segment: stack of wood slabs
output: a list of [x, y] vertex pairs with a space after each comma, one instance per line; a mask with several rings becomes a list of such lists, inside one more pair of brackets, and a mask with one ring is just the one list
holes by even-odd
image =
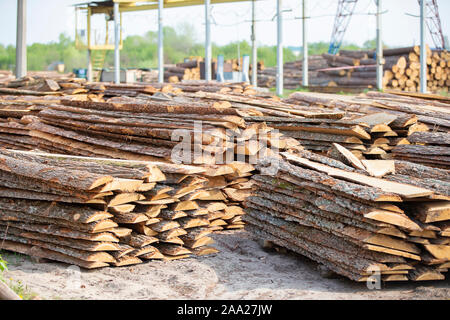
[[[395, 162], [396, 174], [386, 171], [381, 179], [368, 174], [376, 168], [389, 167], [393, 164], [380, 163], [376, 160], [370, 160], [364, 170], [346, 165], [341, 162], [303, 150], [301, 155], [283, 152], [283, 159], [261, 159], [257, 167], [261, 173], [253, 176], [255, 192], [246, 201], [246, 213], [243, 217], [247, 224], [245, 228], [260, 238], [308, 257], [336, 273], [355, 281], [366, 281], [370, 277], [380, 275], [382, 281], [427, 280], [442, 280], [449, 267], [450, 255], [450, 239], [448, 231], [450, 201], [448, 196], [448, 175], [442, 175], [442, 170], [413, 164], [409, 162]], [[414, 185], [426, 184], [433, 179], [435, 185], [447, 186], [447, 195], [438, 190]], [[396, 175], [409, 178], [412, 183], [395, 182]], [[276, 171], [266, 169], [273, 167], [274, 161], [278, 161]]]
[[215, 200], [219, 197], [207, 187], [209, 181], [197, 174], [205, 173], [205, 169], [183, 165], [69, 156], [21, 151], [1, 150], [0, 181], [0, 231], [4, 249], [73, 264], [86, 268], [96, 268], [110, 265], [117, 266], [135, 264], [150, 259], [177, 259], [195, 255], [201, 255], [218, 252], [215, 248], [209, 246], [213, 241], [207, 235], [214, 230], [204, 217], [209, 199]]
[[[357, 136], [354, 132], [332, 132], [328, 130], [327, 134], [317, 134], [326, 132], [309, 133], [302, 129], [298, 132], [291, 132], [281, 131], [284, 135], [295, 137], [307, 149], [325, 152], [325, 147], [319, 148], [315, 145], [330, 145], [334, 143], [340, 143], [349, 149], [359, 158], [373, 158], [390, 159], [401, 155], [392, 150], [407, 150], [417, 148], [406, 146], [412, 144], [409, 138], [412, 134], [421, 135], [427, 135], [427, 132], [435, 132], [446, 138], [450, 129], [450, 115], [448, 107], [450, 102], [448, 98], [432, 95], [402, 94], [371, 92], [357, 96], [344, 96], [324, 94], [296, 92], [285, 101], [290, 103], [308, 104], [311, 110], [322, 109], [324, 113], [328, 110], [334, 112], [341, 111], [346, 115], [340, 120], [333, 120], [337, 123], [344, 121], [362, 128], [370, 137]], [[415, 160], [410, 157], [411, 161], [421, 163], [417, 156]], [[325, 126], [326, 121], [321, 122], [317, 120], [321, 127]], [[437, 145], [433, 146], [434, 141], [430, 146], [431, 150]], [[421, 144], [428, 144], [424, 139]], [[417, 141], [417, 138], [411, 138], [412, 141]], [[323, 141], [319, 143], [313, 141]]]
[[392, 151], [393, 155], [395, 159], [400, 159], [427, 164], [427, 165], [446, 169], [450, 169], [450, 134], [443, 132], [414, 132], [406, 138], [412, 144], [397, 145]]
[[34, 145], [25, 124], [21, 123], [20, 120], [24, 115], [37, 115], [45, 106], [59, 101], [58, 97], [51, 95], [44, 96], [12, 95], [2, 95], [0, 98], [0, 146], [7, 148], [12, 148], [22, 150], [28, 150], [32, 149]]
[[[287, 149], [291, 144], [298, 145], [296, 140], [270, 134], [270, 128], [262, 124], [248, 128], [243, 117], [251, 115], [252, 110], [240, 110], [229, 106], [226, 102], [207, 103], [200, 101], [187, 101], [183, 98], [164, 101], [134, 99], [130, 102], [97, 102], [72, 99], [62, 99], [61, 103], [48, 106], [36, 116], [23, 116], [20, 123], [26, 124], [30, 135], [38, 146], [46, 151], [91, 156], [104, 156], [134, 160], [158, 160], [196, 164], [213, 165], [238, 160], [238, 156], [254, 156], [269, 149], [272, 143], [280, 144], [280, 149]], [[259, 133], [265, 134], [265, 144], [260, 142]]]

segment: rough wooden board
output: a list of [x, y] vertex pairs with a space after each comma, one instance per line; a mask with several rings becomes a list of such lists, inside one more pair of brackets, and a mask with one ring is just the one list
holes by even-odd
[[112, 176], [91, 174], [84, 171], [64, 169], [16, 159], [1, 154], [1, 162], [0, 168], [5, 171], [12, 172], [18, 175], [47, 181], [48, 180], [61, 185], [76, 188], [82, 190], [91, 190], [112, 181], [113, 177]]
[[450, 261], [450, 246], [448, 245], [437, 245], [432, 244], [428, 245], [424, 245], [424, 246], [435, 258], [444, 260], [445, 261]]
[[187, 248], [193, 249], [204, 246], [209, 245], [214, 243], [214, 241], [212, 238], [205, 236], [201, 238], [196, 240], [185, 240], [184, 242], [184, 246], [189, 247]]
[[191, 252], [191, 251], [179, 245], [167, 244], [158, 244], [157, 247], [162, 254], [172, 256], [180, 256], [184, 255], [192, 253]]
[[149, 227], [153, 230], [157, 232], [162, 232], [167, 231], [171, 229], [178, 228], [180, 227], [180, 224], [178, 222], [174, 221], [162, 221], [155, 224], [150, 225]]
[[419, 217], [423, 217], [422, 222], [427, 223], [442, 221], [450, 220], [450, 201], [439, 201], [436, 202], [421, 203], [418, 209], [419, 213], [420, 213]]
[[178, 237], [173, 237], [168, 239], [162, 240], [160, 240], [160, 243], [172, 244], [179, 245], [184, 245], [184, 241], [182, 240]]
[[409, 276], [409, 280], [410, 279], [414, 281], [423, 281], [440, 280], [444, 280], [445, 276], [435, 269], [427, 267], [420, 266], [410, 272]]
[[342, 157], [343, 162], [352, 166], [358, 169], [365, 171], [365, 168], [357, 157], [352, 153], [344, 147], [340, 145], [337, 143], [333, 143], [332, 145], [334, 149], [339, 155], [340, 160]]
[[133, 193], [121, 193], [116, 195], [108, 202], [108, 206], [111, 207], [115, 206], [132, 202], [144, 200], [145, 196], [139, 193], [131, 192]]
[[396, 255], [407, 258], [420, 261], [421, 259], [422, 258], [418, 255], [413, 254], [398, 250], [387, 248], [375, 245], [367, 244], [366, 243], [365, 247], [370, 250], [374, 251], [387, 253], [389, 254]]
[[433, 191], [404, 184], [397, 183], [377, 178], [366, 176], [358, 173], [345, 171], [340, 169], [329, 167], [325, 165], [313, 162], [307, 159], [301, 158], [288, 153], [282, 153], [287, 159], [306, 166], [313, 169], [329, 174], [331, 176], [347, 179], [351, 181], [377, 188], [378, 188], [386, 192], [390, 192], [401, 195], [402, 197], [409, 198], [422, 197], [432, 195]]
[[418, 247], [413, 244], [403, 240], [395, 239], [395, 238], [383, 235], [377, 234], [365, 239], [364, 242], [371, 244], [377, 245], [394, 249], [408, 252], [420, 255], [421, 251]]
[[137, 257], [133, 256], [125, 255], [118, 259], [114, 262], [112, 264], [117, 267], [122, 266], [124, 266], [138, 264], [142, 263], [142, 260]]
[[127, 179], [118, 178], [114, 178], [114, 180], [108, 183], [102, 187], [99, 191], [100, 192], [114, 191], [119, 190], [123, 192], [133, 192], [138, 191], [141, 186], [144, 182], [143, 180]]
[[116, 213], [129, 213], [133, 211], [135, 209], [136, 205], [132, 204], [125, 204], [121, 205], [115, 206], [109, 208], [108, 210], [110, 210], [113, 214]]
[[132, 230], [132, 229], [121, 227], [117, 227], [113, 228], [110, 228], [103, 231], [105, 231], [113, 233], [116, 236], [120, 238], [125, 237], [131, 234]]
[[371, 176], [379, 178], [389, 174], [395, 174], [395, 161], [393, 160], [361, 160], [361, 163], [364, 165], [365, 169]]
[[372, 127], [378, 124], [383, 124], [388, 125], [397, 119], [397, 116], [392, 114], [384, 113], [375, 113], [368, 115], [364, 116], [353, 119], [354, 122], [359, 124], [360, 123], [364, 123]]
[[155, 259], [159, 260], [164, 259], [164, 255], [159, 252], [159, 249], [158, 251], [151, 253], [145, 254], [140, 256], [141, 259], [147, 259], [145, 260]]
[[167, 240], [176, 237], [183, 236], [187, 234], [187, 231], [181, 228], [174, 228], [157, 234], [157, 238], [161, 240]]
[[181, 201], [171, 206], [171, 209], [175, 211], [181, 211], [194, 210], [199, 208], [198, 204], [194, 201], [188, 200], [184, 201]]
[[150, 219], [144, 214], [129, 212], [131, 213], [116, 213], [114, 216], [113, 220], [118, 223], [125, 224], [134, 224], [142, 222], [146, 222]]
[[199, 247], [191, 250], [195, 255], [200, 256], [217, 253], [219, 252], [219, 250], [215, 248], [211, 247]]
[[119, 242], [119, 239], [109, 232], [93, 233], [84, 232], [78, 231], [65, 227], [59, 227], [55, 225], [47, 224], [35, 224], [16, 222], [0, 222], [0, 225], [7, 226], [12, 226], [24, 230], [33, 231], [41, 233], [70, 238], [76, 239], [80, 239], [92, 241]]

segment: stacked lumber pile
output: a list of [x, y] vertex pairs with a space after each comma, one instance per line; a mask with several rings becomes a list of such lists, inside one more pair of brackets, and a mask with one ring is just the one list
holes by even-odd
[[[320, 87], [329, 87], [343, 89], [376, 88], [376, 68], [375, 51], [371, 50], [359, 51], [341, 50], [336, 56], [327, 53], [309, 57], [309, 82], [311, 88]], [[418, 92], [420, 81], [420, 46], [390, 49], [385, 49], [383, 53], [385, 59], [383, 81], [383, 87], [409, 92]], [[428, 92], [447, 92], [450, 85], [450, 54], [446, 51], [433, 51], [427, 46], [427, 66]], [[302, 85], [302, 61], [284, 63], [284, 88], [289, 89], [295, 89]], [[265, 87], [276, 87], [276, 68], [267, 68], [259, 73], [258, 86]]]
[[76, 78], [33, 78], [28, 76], [17, 80], [13, 80], [0, 84], [0, 95], [40, 96], [89, 95], [89, 98], [101, 102], [103, 97], [118, 97], [122, 96], [133, 97], [140, 95], [152, 95], [156, 93], [174, 94], [178, 94], [182, 92], [195, 92], [199, 91], [228, 93], [226, 92], [243, 93], [247, 95], [257, 94], [252, 86], [247, 83], [222, 83], [214, 81], [206, 83], [204, 81], [192, 80], [175, 83], [164, 83], [146, 82], [130, 84], [119, 84], [96, 82], [88, 82], [84, 79]]
[[3, 83], [8, 82], [14, 79], [15, 79], [15, 77], [11, 71], [7, 70], [0, 70], [0, 84]]
[[426, 164], [435, 167], [443, 168], [447, 169], [450, 168], [450, 134], [447, 132], [414, 132], [406, 138], [410, 144], [398, 145], [392, 151], [395, 159], [399, 159]]
[[221, 207], [214, 203], [218, 191], [206, 178], [196, 175], [205, 171], [197, 167], [159, 163], [76, 157], [50, 154], [1, 150], [0, 183], [0, 233], [3, 249], [24, 253], [34, 256], [73, 264], [86, 268], [95, 268], [107, 266], [120, 266], [134, 264], [150, 259], [163, 259], [170, 260], [218, 252], [210, 245], [214, 241], [207, 235], [213, 231], [207, 216], [216, 211], [229, 209], [224, 203]]
[[[96, 157], [110, 157], [120, 159], [192, 163], [198, 165], [207, 167], [207, 171], [204, 175], [216, 177], [216, 188], [220, 187], [224, 190], [207, 196], [207, 200], [228, 201], [228, 208], [220, 210], [209, 217], [212, 221], [215, 230], [237, 228], [242, 228], [240, 204], [250, 192], [251, 186], [248, 179], [254, 166], [248, 165], [249, 158], [268, 155], [272, 146], [276, 145], [284, 151], [293, 146], [299, 146], [297, 141], [270, 134], [271, 129], [262, 123], [255, 123], [247, 126], [244, 117], [250, 117], [254, 114], [261, 115], [265, 98], [249, 98], [239, 83], [229, 87], [211, 84], [211, 93], [195, 92], [202, 87], [199, 83], [190, 83], [182, 88], [192, 92], [153, 99], [148, 86], [145, 86], [146, 94], [141, 93], [142, 86], [118, 85], [105, 85], [103, 89], [93, 84], [86, 84], [84, 89], [89, 90], [89, 95], [55, 96], [48, 100], [31, 96], [30, 103], [35, 110], [26, 109], [20, 114], [21, 118], [14, 121], [24, 130], [16, 133], [9, 130], [4, 141], [0, 139], [3, 147], [15, 149], [19, 146], [8, 142], [19, 142], [18, 133], [24, 134], [27, 140], [20, 145], [24, 150], [37, 150], [54, 153]], [[94, 95], [95, 90], [113, 96], [107, 103], [100, 97], [101, 93]], [[23, 96], [13, 96], [11, 100], [23, 104]], [[202, 132], [195, 128], [196, 122], [202, 120]], [[186, 148], [176, 149], [182, 142], [188, 144]], [[229, 92], [234, 90], [234, 95], [214, 92]], [[135, 99], [130, 97], [133, 91], [136, 95]], [[128, 91], [128, 96], [119, 95]], [[190, 151], [191, 155], [185, 154], [185, 150]], [[276, 100], [271, 103], [276, 108]], [[202, 154], [196, 155], [197, 149]], [[12, 123], [9, 118], [8, 126]]]
[[[350, 150], [357, 158], [378, 159], [401, 159], [449, 169], [446, 159], [448, 152], [446, 138], [450, 130], [450, 116], [448, 110], [450, 99], [436, 95], [406, 94], [371, 92], [357, 96], [343, 96], [313, 93], [295, 92], [285, 101], [290, 103], [307, 104], [313, 111], [320, 109], [326, 115], [326, 111], [345, 114], [341, 119], [316, 119], [290, 120], [289, 127], [287, 121], [279, 120], [281, 124], [267, 123], [272, 127], [280, 129], [281, 133], [296, 139], [306, 149], [328, 154], [333, 157], [336, 151], [332, 144], [337, 143], [341, 144]], [[443, 140], [438, 142], [438, 136]], [[295, 122], [304, 124], [294, 124]]]
[[[261, 159], [257, 167], [262, 172], [253, 176], [255, 192], [245, 202], [247, 209], [243, 218], [247, 224], [246, 229], [253, 233], [256, 237], [308, 257], [332, 271], [355, 281], [366, 281], [379, 275], [382, 281], [405, 281], [442, 280], [450, 265], [450, 240], [448, 211], [450, 207], [448, 171], [428, 167], [400, 161], [367, 160], [351, 166], [335, 160], [304, 151], [299, 154], [283, 153], [283, 159]], [[275, 162], [278, 170], [268, 170]], [[432, 186], [441, 186], [439, 190]], [[434, 184], [426, 183], [434, 180]]]
[[38, 75], [36, 76], [26, 76], [22, 78], [12, 80], [3, 84], [0, 88], [0, 94], [11, 95], [38, 95], [42, 96], [49, 95], [57, 95], [64, 94], [68, 95], [86, 93], [88, 91], [82, 87], [86, 83], [86, 79], [75, 78], [70, 76], [60, 75], [53, 77], [42, 77]]

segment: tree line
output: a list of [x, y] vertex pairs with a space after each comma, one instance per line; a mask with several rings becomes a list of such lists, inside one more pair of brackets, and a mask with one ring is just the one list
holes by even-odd
[[[28, 69], [32, 71], [47, 70], [48, 66], [57, 61], [64, 63], [66, 72], [70, 72], [75, 68], [86, 68], [87, 62], [87, 52], [76, 48], [74, 40], [65, 33], [59, 35], [58, 41], [47, 43], [35, 43], [27, 47], [28, 55]], [[166, 64], [174, 64], [182, 61], [186, 58], [197, 56], [204, 56], [204, 45], [195, 39], [195, 30], [191, 25], [185, 24], [176, 28], [164, 27], [164, 60]], [[143, 36], [136, 35], [128, 36], [124, 39], [120, 56], [122, 68], [157, 68], [157, 32], [149, 31]], [[223, 54], [226, 59], [236, 58], [245, 54], [251, 55], [251, 45], [246, 40], [234, 42], [222, 46], [212, 43], [212, 54], [214, 58], [219, 54]], [[15, 47], [11, 45], [5, 46], [0, 43], [0, 70], [15, 70]], [[258, 60], [263, 62], [265, 66], [276, 66], [276, 46], [258, 46]], [[309, 43], [309, 55], [320, 54], [328, 51], [329, 43], [323, 42]], [[290, 48], [284, 48], [283, 57], [285, 62], [293, 61], [300, 58]], [[110, 69], [113, 65], [113, 51], [108, 51], [105, 60], [105, 67]], [[356, 45], [346, 43], [341, 48], [354, 50], [362, 49]], [[376, 45], [374, 40], [364, 42], [363, 48], [372, 48]]]

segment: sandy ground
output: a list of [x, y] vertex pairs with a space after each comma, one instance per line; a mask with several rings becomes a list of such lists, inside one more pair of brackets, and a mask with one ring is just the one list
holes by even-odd
[[38, 263], [23, 255], [11, 254], [3, 255], [9, 262], [9, 269], [4, 278], [20, 281], [42, 299], [397, 299], [450, 299], [450, 281], [413, 283], [409, 282], [388, 283], [379, 290], [369, 290], [365, 283], [355, 283], [344, 278], [329, 279], [321, 277], [314, 262], [297, 255], [263, 250], [247, 231], [228, 231], [213, 235], [216, 241], [216, 246], [221, 252], [214, 255], [166, 262], [160, 261], [152, 261], [139, 265], [116, 268], [104, 268], [99, 270], [79, 271], [65, 264], [55, 263]]

